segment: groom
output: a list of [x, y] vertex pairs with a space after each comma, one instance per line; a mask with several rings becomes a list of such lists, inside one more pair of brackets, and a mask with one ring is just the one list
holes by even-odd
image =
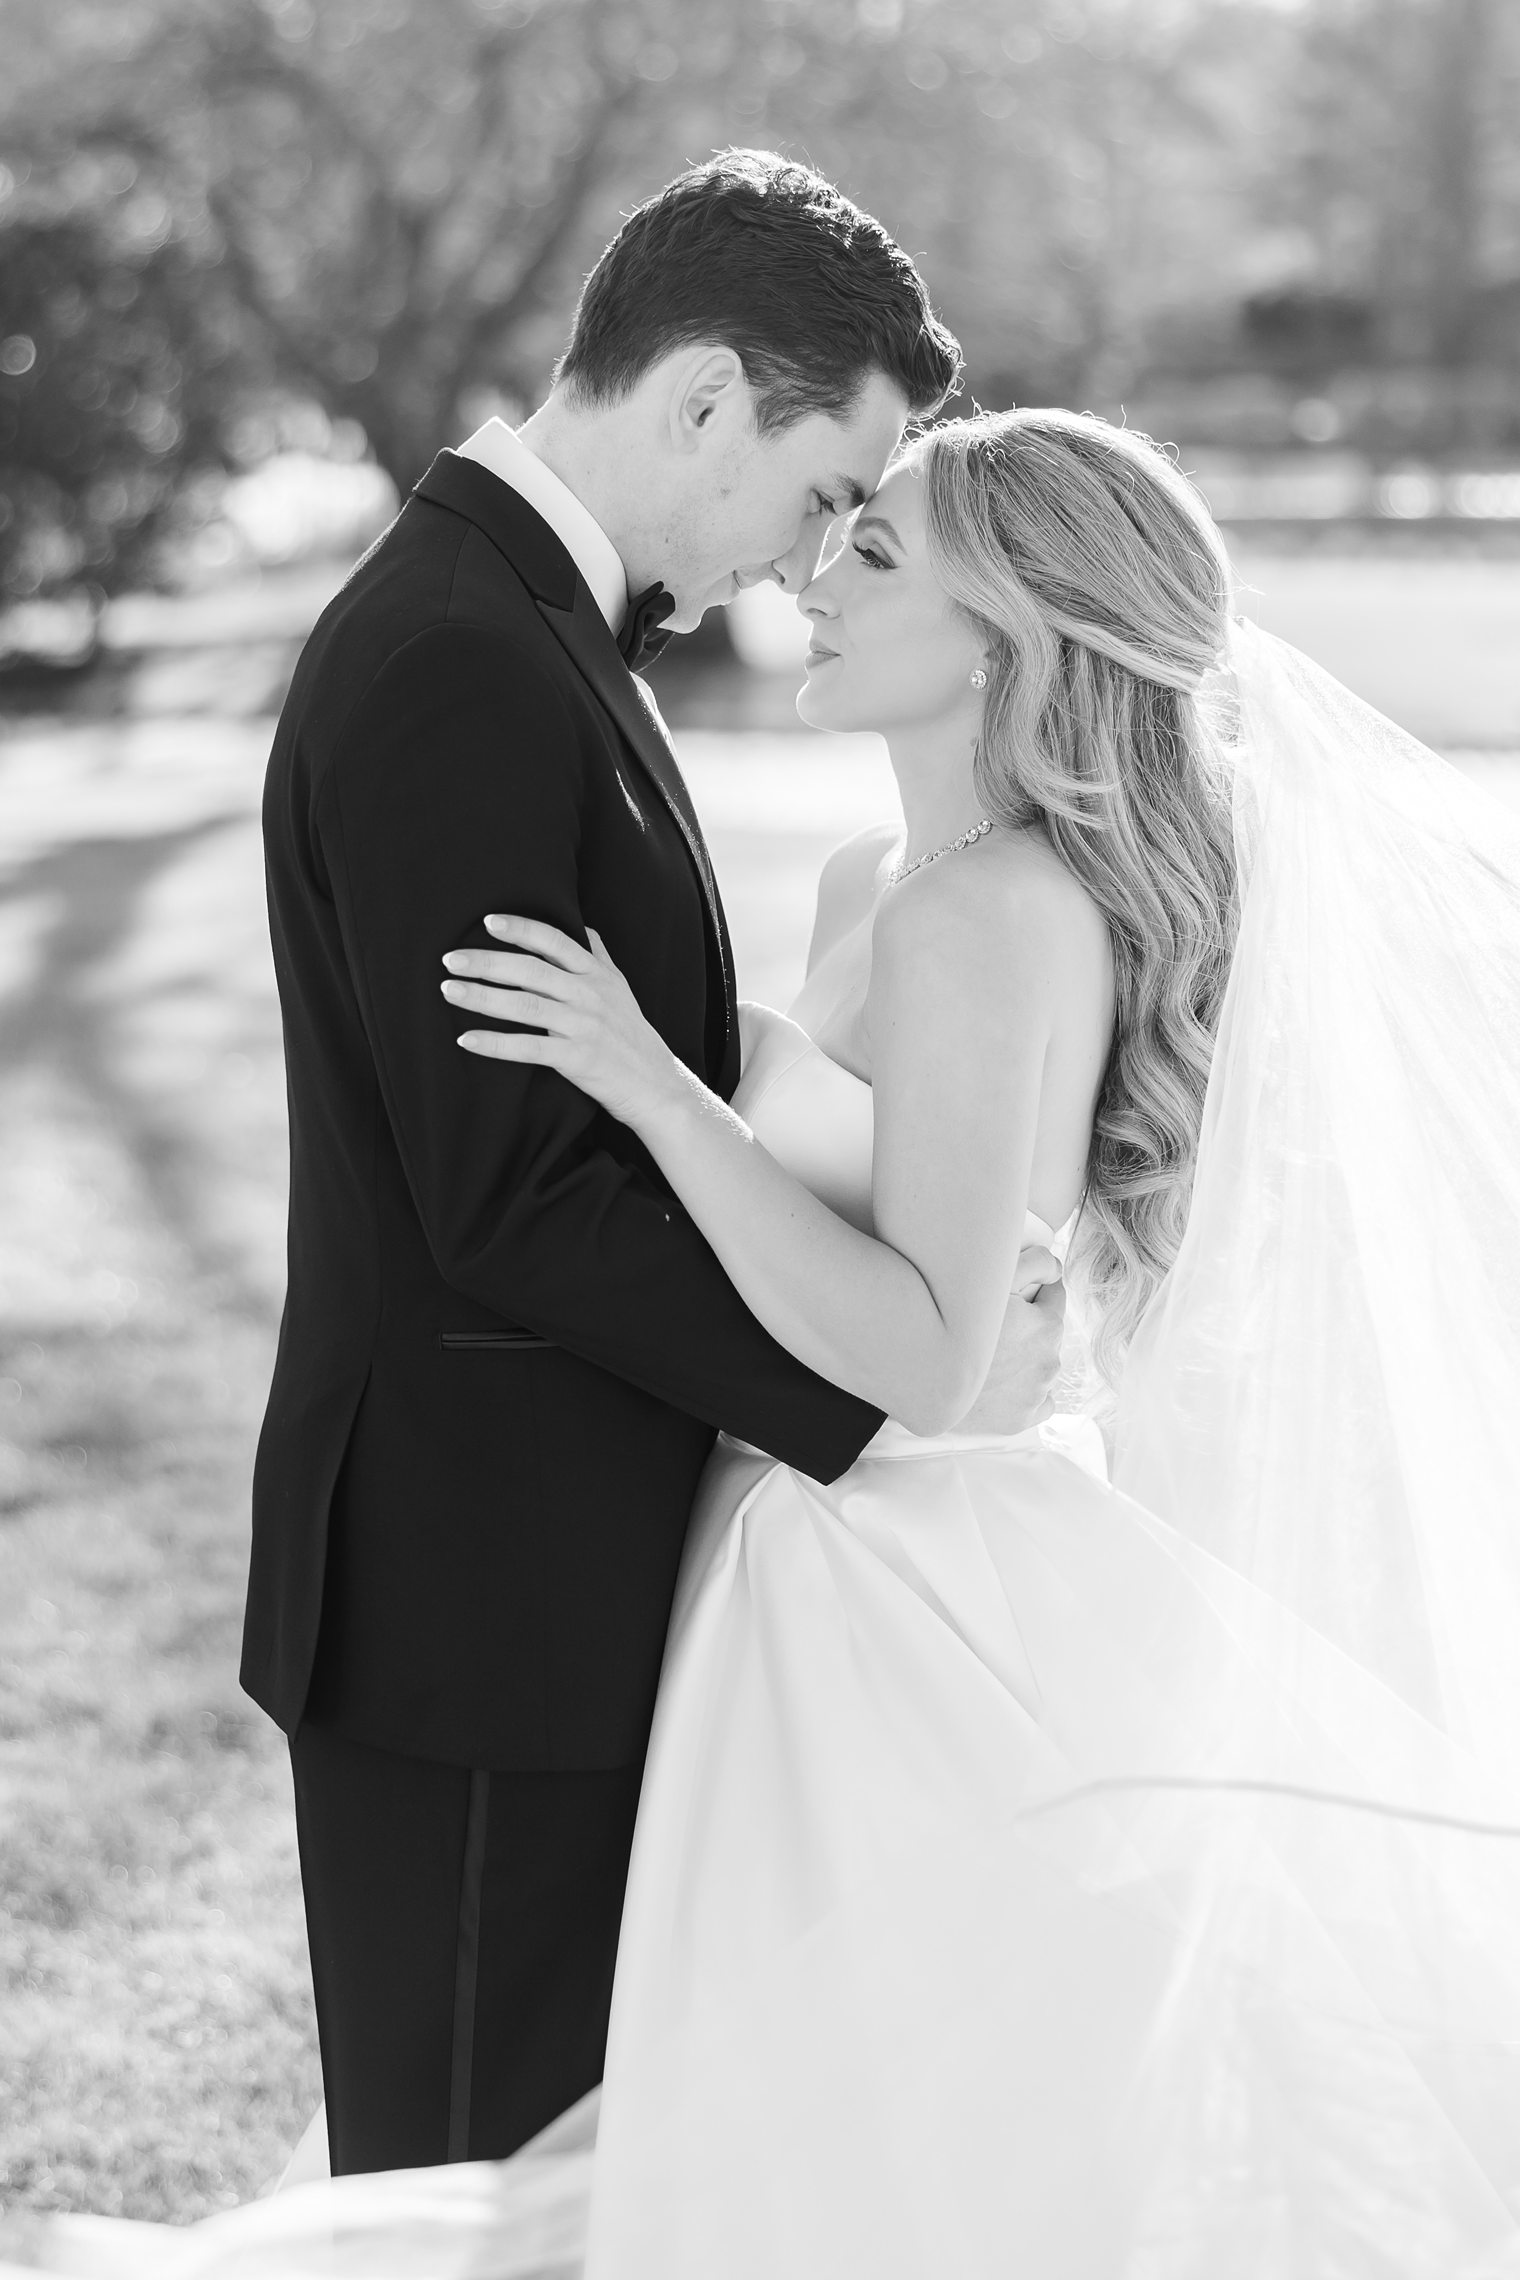
[[[678, 631], [763, 577], [796, 591], [811, 578], [826, 525], [872, 492], [910, 416], [935, 410], [955, 381], [959, 356], [905, 254], [822, 178], [764, 153], [733, 152], [687, 173], [631, 216], [589, 277], [552, 396], [518, 436], [496, 421], [436, 462], [312, 633], [278, 727], [264, 801], [271, 924], [285, 1030], [292, 1148], [288, 1296], [257, 1465], [243, 1684], [289, 1734], [333, 2166], [343, 2172], [506, 2155], [600, 2079], [623, 1885], [674, 1577], [697, 1480], [718, 1427], [825, 1481], [847, 1468], [881, 1421], [874, 1410], [803, 1369], [756, 1324], [635, 1140], [557, 1076], [466, 1057], [438, 995], [439, 959], [495, 910], [528, 911], [578, 934], [595, 926], [669, 1044], [725, 1096], [738, 1081], [739, 1047], [729, 938], [699, 824], [637, 667], [660, 620]], [[989, 1398], [1010, 1430], [1041, 1407], [1059, 1335], [1059, 1293], [1013, 1307]]]

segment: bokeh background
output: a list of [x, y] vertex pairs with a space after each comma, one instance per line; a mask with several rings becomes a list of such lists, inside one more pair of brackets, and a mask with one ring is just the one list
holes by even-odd
[[[538, 401], [581, 277], [624, 210], [688, 161], [730, 141], [778, 146], [823, 166], [921, 257], [983, 405], [1042, 400], [1098, 409], [1174, 443], [1223, 522], [1251, 609], [1512, 802], [1520, 799], [1520, 9], [1513, 0], [0, 0], [0, 1806], [0, 2199], [9, 2213], [76, 2207], [187, 2219], [266, 2187], [318, 2092], [283, 1748], [234, 1683], [249, 1466], [280, 1304], [285, 1170], [280, 1043], [264, 929], [256, 807], [273, 718], [305, 629], [431, 455], [494, 410], [516, 417]], [[817, 863], [833, 841], [893, 803], [880, 745], [797, 730], [797, 619], [768, 589], [667, 652], [656, 672], [731, 903], [745, 993], [784, 1002], [800, 975]]]

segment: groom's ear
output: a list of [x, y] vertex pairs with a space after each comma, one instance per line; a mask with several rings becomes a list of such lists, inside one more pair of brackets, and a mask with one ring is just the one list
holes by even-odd
[[741, 360], [735, 351], [725, 346], [702, 345], [678, 358], [669, 400], [670, 441], [683, 454], [709, 446], [718, 431], [750, 422], [749, 390]]

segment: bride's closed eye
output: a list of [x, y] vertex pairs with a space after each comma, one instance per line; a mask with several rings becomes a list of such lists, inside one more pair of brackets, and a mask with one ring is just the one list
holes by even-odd
[[852, 541], [853, 551], [862, 562], [873, 570], [890, 570], [896, 566], [867, 543]]

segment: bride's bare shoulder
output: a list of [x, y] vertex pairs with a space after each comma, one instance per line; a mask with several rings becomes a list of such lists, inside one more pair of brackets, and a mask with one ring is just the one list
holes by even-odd
[[881, 898], [874, 934], [876, 946], [962, 974], [984, 974], [994, 991], [1005, 991], [1010, 961], [1028, 981], [1043, 974], [1066, 990], [1087, 980], [1102, 981], [1111, 956], [1107, 921], [1094, 898], [1039, 831], [999, 831], [983, 842], [928, 865]]
[[853, 835], [830, 854], [820, 875], [814, 926], [808, 961], [808, 970], [867, 914], [875, 898], [882, 869], [896, 851], [902, 835], [900, 823], [874, 823]]

